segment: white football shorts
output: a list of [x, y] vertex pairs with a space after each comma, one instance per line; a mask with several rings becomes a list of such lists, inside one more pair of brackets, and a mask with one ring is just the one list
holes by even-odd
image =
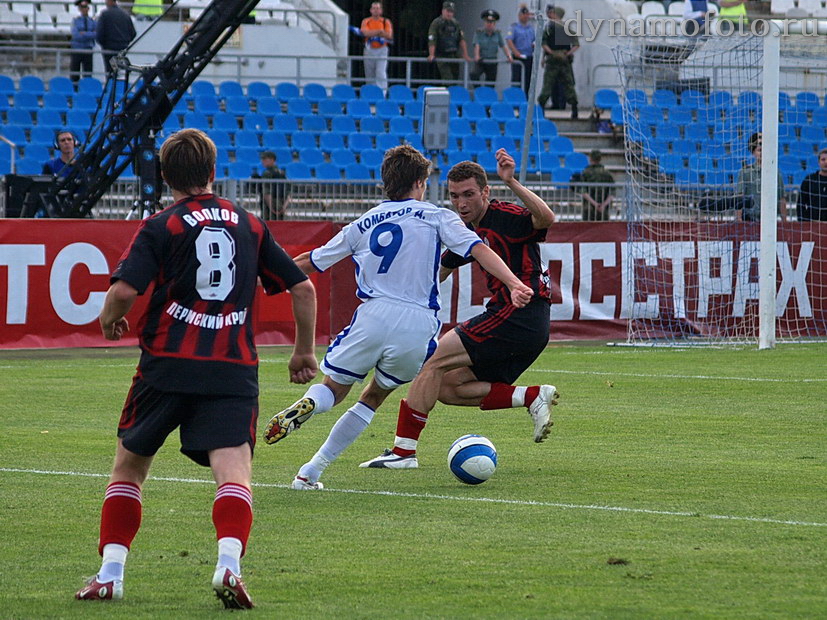
[[354, 314], [350, 324], [339, 333], [330, 346], [321, 365], [322, 372], [338, 383], [348, 385], [363, 381], [371, 369], [376, 369], [375, 382], [384, 389], [392, 389], [411, 381], [436, 348], [441, 323], [436, 317], [435, 311], [412, 305], [375, 298], [362, 303]]

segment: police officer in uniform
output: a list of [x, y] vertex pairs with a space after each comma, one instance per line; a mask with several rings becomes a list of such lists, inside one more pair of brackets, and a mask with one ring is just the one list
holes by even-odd
[[[545, 69], [542, 89], [537, 101], [543, 108], [550, 97], [554, 101], [555, 88], [562, 88], [564, 100], [571, 105], [572, 112], [571, 117], [578, 118], [577, 97], [574, 85], [574, 77], [572, 68], [573, 54], [580, 47], [577, 38], [566, 33], [562, 20], [565, 13], [562, 8], [548, 5], [547, 10], [549, 22], [543, 34], [542, 46], [545, 53]], [[561, 101], [556, 108], [561, 110], [564, 106]]]
[[[459, 51], [466, 62], [471, 62], [467, 49], [467, 45], [461, 27], [454, 17], [455, 3], [447, 0], [443, 5], [441, 16], [433, 20], [428, 30], [428, 61], [433, 62], [435, 58], [457, 58]], [[449, 81], [456, 81], [460, 76], [459, 65], [455, 63], [437, 61], [437, 66], [442, 80]]]
[[486, 83], [492, 87], [496, 82], [497, 76], [497, 61], [499, 49], [502, 49], [509, 63], [513, 62], [512, 55], [506, 44], [501, 32], [495, 27], [500, 18], [499, 12], [488, 8], [480, 14], [484, 22], [484, 27], [476, 30], [473, 43], [475, 67], [471, 74], [471, 79], [475, 81], [483, 76]]

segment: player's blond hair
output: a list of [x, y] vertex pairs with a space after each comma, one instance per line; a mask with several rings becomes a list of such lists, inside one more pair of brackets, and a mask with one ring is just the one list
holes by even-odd
[[172, 189], [182, 192], [203, 188], [209, 185], [216, 164], [217, 152], [215, 144], [204, 132], [197, 129], [183, 129], [171, 135], [162, 145], [159, 155], [161, 170], [165, 181]]

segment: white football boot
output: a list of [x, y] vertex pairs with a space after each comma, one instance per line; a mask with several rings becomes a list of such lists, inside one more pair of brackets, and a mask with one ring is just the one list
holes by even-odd
[[292, 482], [291, 488], [295, 490], [322, 490], [325, 486], [320, 482], [311, 482], [306, 478], [297, 475]]
[[382, 454], [375, 458], [360, 464], [359, 467], [364, 468], [408, 469], [418, 468], [418, 462], [416, 454], [404, 457], [395, 454], [390, 449], [386, 449]]
[[535, 442], [539, 443], [544, 441], [548, 435], [553, 424], [551, 417], [551, 407], [558, 404], [559, 394], [556, 388], [551, 385], [540, 385], [539, 394], [532, 404], [528, 407], [528, 411], [534, 423], [534, 433], [533, 437]]

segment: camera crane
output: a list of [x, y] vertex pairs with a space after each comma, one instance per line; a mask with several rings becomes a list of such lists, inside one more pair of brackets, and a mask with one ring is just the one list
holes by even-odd
[[[145, 215], [153, 213], [159, 204], [160, 184], [155, 138], [169, 114], [190, 86], [255, 7], [260, 0], [213, 0], [176, 43], [164, 58], [152, 66], [131, 66], [124, 50], [113, 60], [117, 69], [110, 74], [96, 119], [101, 119], [92, 128], [68, 175], [56, 179], [51, 191], [40, 196], [48, 217], [79, 218], [88, 216], [97, 202], [133, 160], [138, 179], [139, 196], [134, 209]], [[122, 70], [124, 75], [123, 80], [117, 79]]]

